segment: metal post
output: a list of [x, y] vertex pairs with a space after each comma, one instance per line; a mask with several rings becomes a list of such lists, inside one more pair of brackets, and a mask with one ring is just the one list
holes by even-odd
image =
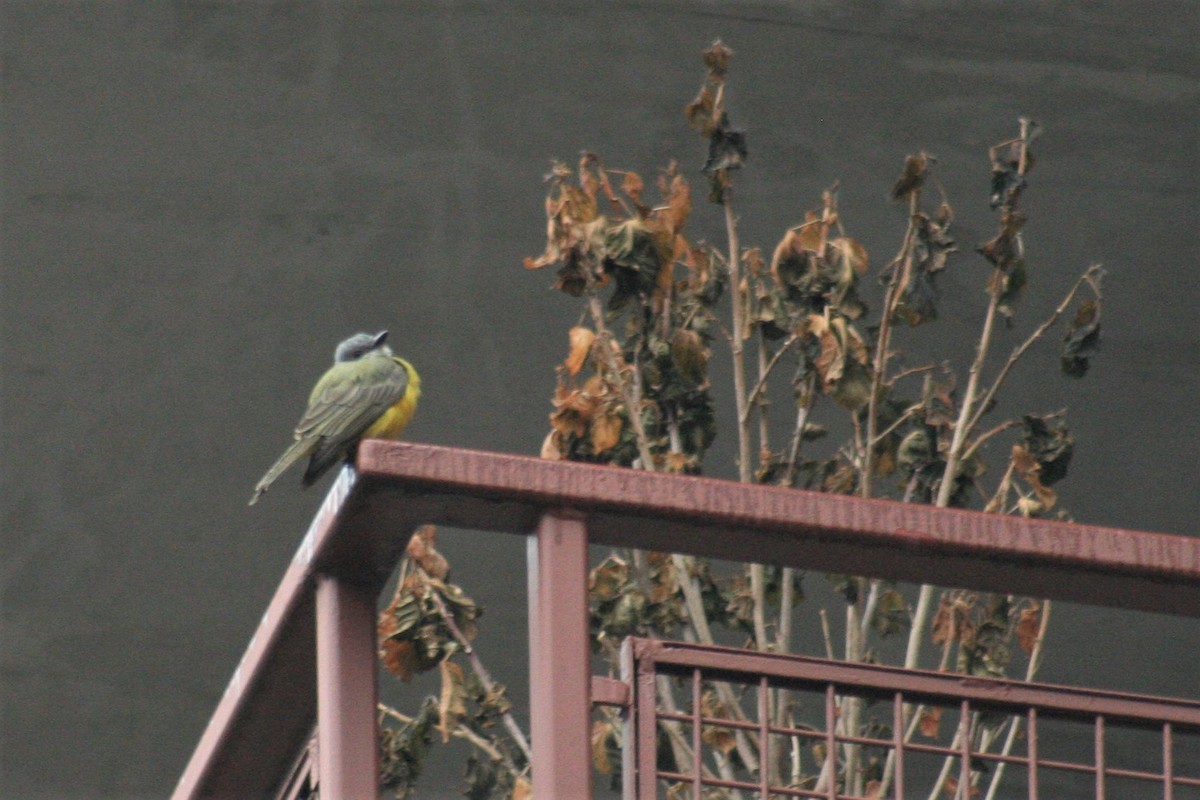
[[531, 727], [534, 787], [538, 797], [587, 799], [592, 797], [590, 751], [590, 650], [588, 632], [587, 581], [587, 530], [582, 520], [551, 512], [543, 516], [535, 535], [529, 538]]
[[905, 785], [904, 781], [905, 767], [904, 749], [905, 741], [905, 721], [904, 696], [902, 692], [898, 691], [894, 694], [893, 713], [893, 744], [894, 748], [893, 775], [893, 795], [896, 800], [905, 800]]
[[328, 574], [317, 578], [316, 606], [318, 757], [320, 790], [323, 797], [352, 799], [377, 797], [378, 789], [378, 749], [376, 729], [377, 688], [376, 684], [375, 597]]

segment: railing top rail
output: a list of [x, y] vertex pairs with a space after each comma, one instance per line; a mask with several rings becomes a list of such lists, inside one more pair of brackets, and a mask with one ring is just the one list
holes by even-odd
[[1008, 713], [1022, 713], [1031, 706], [1046, 711], [1048, 715], [1091, 720], [1098, 716], [1159, 729], [1166, 722], [1200, 731], [1200, 700], [1160, 697], [1133, 693], [1051, 684], [969, 676], [957, 673], [905, 669], [879, 664], [838, 661], [793, 654], [776, 654], [726, 647], [632, 638], [625, 645], [632, 648], [636, 662], [663, 673], [687, 676], [697, 667], [709, 678], [753, 684], [765, 675], [773, 685], [824, 690], [829, 683], [849, 693], [890, 699], [894, 692], [904, 693], [906, 701], [955, 704], [966, 698], [976, 707], [985, 707]]
[[586, 515], [591, 542], [741, 561], [753, 556], [755, 561], [825, 571], [998, 591], [1156, 612], [1200, 616], [1200, 538], [1016, 517], [733, 482], [397, 442], [368, 441], [360, 449], [357, 468], [369, 494], [400, 492], [441, 515], [440, 521], [473, 528], [529, 533], [544, 508], [564, 507]]

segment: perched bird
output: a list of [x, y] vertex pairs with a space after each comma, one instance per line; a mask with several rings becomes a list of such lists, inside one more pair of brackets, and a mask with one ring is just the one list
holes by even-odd
[[327, 470], [344, 459], [352, 458], [360, 441], [367, 438], [397, 438], [409, 423], [415, 411], [421, 390], [420, 377], [408, 360], [395, 356], [385, 342], [388, 331], [375, 334], [359, 333], [340, 343], [335, 351], [334, 364], [319, 380], [311, 393], [307, 409], [295, 429], [295, 441], [258, 482], [249, 503], [253, 505], [279, 475], [299, 459], [308, 456], [309, 461], [303, 477], [304, 486], [309, 486]]

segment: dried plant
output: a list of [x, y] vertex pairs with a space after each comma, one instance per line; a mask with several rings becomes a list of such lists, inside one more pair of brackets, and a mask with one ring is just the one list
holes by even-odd
[[[1031, 348], [1065, 318], [1061, 372], [1081, 378], [1099, 345], [1102, 268], [1088, 267], [1054, 308], [997, 367], [990, 358], [1000, 322], [1013, 328], [1023, 289], [1037, 270], [1025, 261], [1021, 200], [1032, 167], [1037, 125], [1020, 119], [1018, 135], [991, 148], [990, 203], [999, 216], [996, 236], [976, 249], [991, 269], [982, 287], [987, 310], [966, 375], [899, 349], [903, 330], [937, 322], [941, 300], [936, 282], [960, 258], [952, 208], [938, 187], [933, 156], [907, 155], [890, 197], [908, 210], [897, 254], [873, 272], [866, 248], [846, 231], [834, 185], [807, 212], [783, 211], [793, 222], [770, 251], [740, 243], [734, 203], [735, 173], [748, 162], [747, 135], [733, 125], [729, 110], [731, 50], [719, 41], [703, 52], [705, 74], [698, 94], [685, 108], [686, 121], [705, 139], [707, 198], [723, 209], [724, 241], [719, 247], [691, 237], [692, 186], [676, 161], [657, 171], [651, 193], [640, 173], [608, 167], [597, 154], [585, 152], [574, 167], [557, 162], [548, 176], [546, 247], [524, 267], [555, 272], [554, 287], [582, 305], [558, 371], [542, 456], [680, 474], [700, 474], [717, 431], [709, 369], [715, 349], [728, 348], [732, 365], [732, 391], [737, 424], [737, 470], [740, 481], [1028, 516], [1061, 515], [1053, 485], [1065, 477], [1074, 445], [1062, 411], [993, 420], [997, 396]], [[723, 576], [706, 561], [681, 554], [613, 552], [590, 575], [594, 647], [615, 659], [620, 639], [632, 634], [714, 643], [714, 631], [727, 631], [759, 650], [792, 653], [794, 617], [804, 598], [797, 570], [752, 564]], [[974, 675], [1011, 676], [1020, 651], [1025, 681], [1037, 673], [1050, 611], [1049, 601], [922, 586], [910, 597], [891, 581], [857, 576], [828, 576], [844, 599], [845, 639], [839, 648], [826, 633], [827, 654], [855, 661], [877, 660], [880, 640], [907, 634], [904, 667], [921, 667], [926, 644], [936, 645], [938, 666]], [[468, 648], [474, 607], [410, 552], [411, 564], [382, 629], [385, 663], [399, 674], [437, 664]], [[827, 770], [817, 758], [806, 772], [795, 741], [792, 758], [760, 765], [756, 737], [740, 729], [705, 731], [706, 770], [728, 780], [768, 769], [771, 783], [825, 791], [833, 779], [839, 793], [885, 798], [892, 778], [892, 756], [845, 743]], [[471, 797], [520, 797], [529, 755], [511, 729], [502, 742], [476, 724], [446, 694], [409, 724], [448, 735], [464, 726], [501, 754], [487, 763], [509, 776]], [[892, 719], [874, 719], [859, 700], [839, 697], [838, 733], [853, 736], [887, 729]], [[618, 775], [620, 724], [603, 717], [592, 731], [595, 767]], [[1019, 721], [981, 719], [972, 723], [973, 748], [1012, 748]], [[716, 681], [706, 687], [705, 702], [730, 718], [746, 717], [734, 687]], [[905, 737], [938, 735], [937, 709], [906, 708]], [[776, 725], [803, 725], [783, 690], [771, 697], [770, 712]], [[664, 725], [664, 743], [677, 763], [691, 761], [691, 741]], [[949, 762], [930, 794], [976, 794], [981, 788], [953, 786]], [[819, 417], [847, 416], [849, 439], [833, 443]], [[795, 402], [773, 419], [769, 397], [786, 392]], [[1004, 457], [998, 479], [989, 478], [988, 455]], [[874, 284], [882, 296], [873, 313], [864, 299]], [[828, 609], [817, 610], [828, 633]], [[663, 702], [676, 702], [667, 683]]]

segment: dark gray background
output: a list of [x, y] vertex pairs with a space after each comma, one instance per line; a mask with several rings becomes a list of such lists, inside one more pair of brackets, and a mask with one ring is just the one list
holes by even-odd
[[[287, 441], [308, 389], [345, 334], [384, 327], [425, 376], [426, 392], [411, 439], [449, 445], [535, 454], [544, 430], [554, 371], [577, 307], [519, 264], [543, 246], [542, 176], [553, 157], [572, 161], [584, 146], [646, 176], [678, 156], [698, 187], [691, 235], [720, 240], [719, 218], [699, 189], [702, 145], [680, 118], [702, 75], [697, 52], [719, 35], [736, 49], [730, 109], [750, 135], [751, 163], [737, 181], [744, 242], [770, 248], [834, 180], [842, 180], [842, 218], [879, 266], [898, 247], [903, 212], [885, 199], [905, 154], [923, 148], [937, 155], [966, 253], [944, 278], [946, 318], [932, 344], [937, 357], [965, 357], [982, 315], [984, 268], [969, 247], [989, 236], [986, 146], [1013, 133], [1022, 113], [1045, 123], [1027, 203], [1032, 284], [1019, 317], [1028, 331], [1088, 262], [1108, 266], [1105, 353], [1082, 384], [1058, 378], [1052, 345], [1019, 373], [1002, 411], [1072, 409], [1078, 454], [1062, 499], [1086, 522], [1191, 534], [1197, 515], [1197, 250], [1200, 6], [1190, 2], [937, 2], [345, 3], [17, 2], [3, 2], [3, 511], [0, 793], [6, 798], [144, 798], [164, 796], [174, 784], [324, 489], [301, 495], [291, 474], [255, 509], [245, 507], [253, 483]], [[1044, 678], [1197, 695], [1195, 622], [1059, 606]], [[456, 536], [445, 542], [459, 578], [489, 608], [481, 648], [522, 698], [524, 562], [520, 540]], [[730, 465], [729, 408], [722, 406], [724, 433], [710, 464]], [[1004, 333], [996, 350], [1005, 354], [1018, 338]]]

